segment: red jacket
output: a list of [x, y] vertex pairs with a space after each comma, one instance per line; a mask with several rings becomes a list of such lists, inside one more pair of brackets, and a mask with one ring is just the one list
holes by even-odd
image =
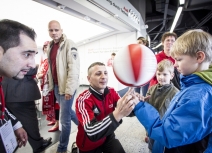
[[103, 144], [106, 139], [107, 136], [113, 133], [114, 133], [115, 129], [120, 125], [120, 123], [116, 121], [112, 113], [114, 111], [117, 102], [120, 97], [118, 93], [112, 88], [107, 88], [104, 90], [104, 94], [102, 94], [98, 92], [90, 86], [90, 88], [79, 95], [79, 96], [76, 101], [76, 113], [79, 121], [78, 130], [76, 141], [78, 148], [83, 151], [87, 151], [92, 150]]
[[[158, 63], [163, 60], [166, 59], [170, 60], [174, 65], [175, 61], [170, 55], [170, 57], [166, 56], [167, 55], [163, 52], [165, 51], [163, 51], [161, 52], [156, 55], [157, 63]], [[156, 76], [150, 81], [149, 89], [151, 86], [152, 86], [157, 84], [158, 82]]]

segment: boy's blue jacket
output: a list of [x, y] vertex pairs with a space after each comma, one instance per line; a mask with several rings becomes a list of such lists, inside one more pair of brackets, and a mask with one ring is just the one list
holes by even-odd
[[181, 76], [181, 91], [176, 94], [172, 100], [168, 109], [163, 118], [161, 119], [156, 109], [146, 102], [141, 102], [136, 105], [134, 109], [135, 114], [138, 119], [148, 132], [149, 137], [155, 140], [152, 153], [163, 153], [165, 148], [171, 148], [191, 144], [200, 140], [201, 140], [210, 134], [207, 150], [203, 153], [212, 153], [212, 66], [208, 70], [197, 72], [188, 76]]

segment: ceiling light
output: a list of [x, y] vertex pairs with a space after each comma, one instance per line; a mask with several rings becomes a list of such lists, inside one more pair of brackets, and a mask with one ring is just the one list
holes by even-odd
[[148, 27], [148, 25], [141, 25], [141, 29], [147, 29]]
[[185, 2], [185, 0], [178, 0], [180, 1], [180, 5], [183, 5]]
[[57, 7], [62, 10], [64, 10], [66, 6], [60, 4], [59, 3]]
[[178, 7], [178, 9], [173, 22], [171, 27], [170, 32], [174, 32], [173, 31], [180, 16], [182, 11], [183, 7]]
[[84, 16], [84, 19], [88, 21], [92, 20], [91, 19], [90, 17], [86, 16]]

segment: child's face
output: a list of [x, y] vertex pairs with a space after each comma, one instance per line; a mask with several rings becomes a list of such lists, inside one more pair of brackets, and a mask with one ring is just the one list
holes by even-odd
[[170, 84], [170, 80], [173, 78], [174, 74], [169, 72], [166, 68], [165, 70], [161, 72], [157, 70], [156, 75], [157, 80], [160, 85]]
[[189, 75], [197, 71], [198, 71], [198, 67], [199, 65], [197, 59], [197, 57], [192, 57], [188, 55], [175, 55], [174, 60], [175, 58], [175, 64], [174, 64], [178, 71], [183, 75]]

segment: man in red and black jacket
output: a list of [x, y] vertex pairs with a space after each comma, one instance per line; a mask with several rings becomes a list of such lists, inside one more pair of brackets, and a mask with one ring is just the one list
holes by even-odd
[[87, 78], [90, 83], [89, 89], [80, 94], [76, 102], [76, 111], [77, 117], [79, 121], [78, 130], [76, 141], [80, 153], [105, 153], [109, 152], [120, 153], [125, 153], [123, 148], [118, 139], [115, 138], [114, 130], [122, 123], [122, 118], [129, 115], [134, 107], [133, 99], [131, 100], [132, 96], [129, 94], [134, 91], [130, 90], [128, 91], [123, 98], [120, 98], [119, 94], [112, 88], [107, 87], [108, 77], [108, 73], [104, 64], [99, 62], [95, 62], [89, 66], [88, 70], [88, 74]]

